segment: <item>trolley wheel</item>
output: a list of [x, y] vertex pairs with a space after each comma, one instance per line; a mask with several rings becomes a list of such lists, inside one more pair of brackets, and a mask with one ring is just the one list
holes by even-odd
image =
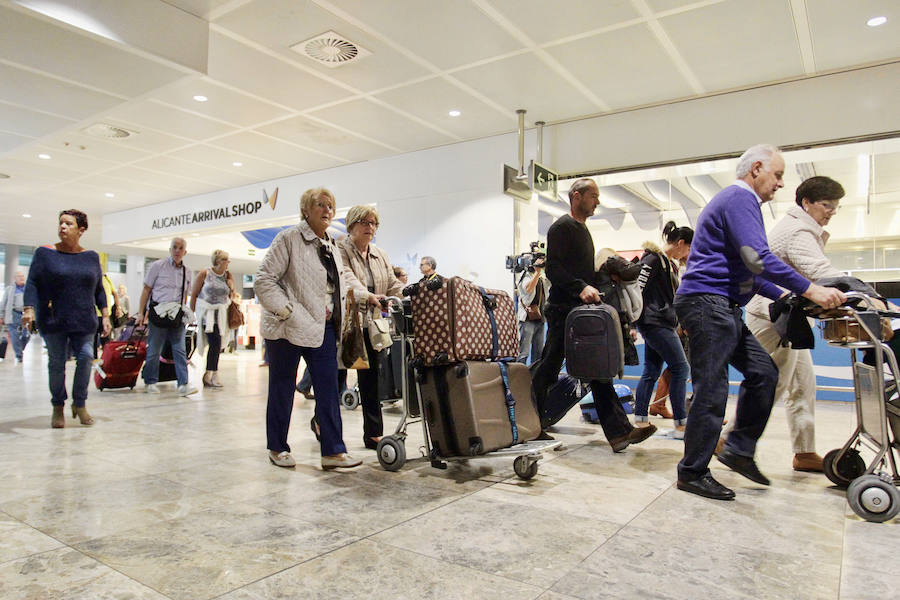
[[841, 449], [835, 449], [827, 453], [823, 459], [823, 470], [828, 479], [840, 487], [846, 487], [854, 480], [864, 474], [866, 470], [866, 466], [864, 461], [857, 450], [851, 448], [843, 455], [839, 461], [834, 461]]
[[533, 478], [538, 472], [538, 461], [531, 461], [524, 456], [519, 456], [514, 461], [513, 467], [516, 474], [520, 479], [529, 480]]
[[378, 443], [376, 449], [377, 455], [379, 462], [384, 469], [388, 471], [397, 471], [404, 466], [406, 459], [405, 444], [400, 440], [393, 436], [384, 436]]
[[857, 515], [869, 522], [885, 522], [896, 516], [900, 511], [900, 491], [891, 483], [883, 479], [878, 475], [870, 474], [855, 478], [848, 488], [847, 493], [849, 505]]
[[354, 389], [347, 389], [341, 394], [340, 401], [342, 406], [348, 410], [355, 410], [359, 405], [359, 393]]

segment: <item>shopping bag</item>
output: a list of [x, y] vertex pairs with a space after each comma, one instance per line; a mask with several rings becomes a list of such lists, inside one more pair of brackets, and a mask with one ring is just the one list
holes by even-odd
[[347, 294], [345, 317], [342, 328], [341, 339], [341, 361], [346, 369], [369, 369], [369, 361], [365, 346], [364, 337], [359, 310], [353, 299], [353, 293], [351, 289]]

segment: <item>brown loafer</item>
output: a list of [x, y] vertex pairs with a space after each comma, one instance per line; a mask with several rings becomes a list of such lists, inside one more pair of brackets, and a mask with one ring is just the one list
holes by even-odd
[[793, 470], [804, 472], [823, 472], [823, 458], [813, 451], [808, 453], [798, 453], [794, 455], [793, 462]]

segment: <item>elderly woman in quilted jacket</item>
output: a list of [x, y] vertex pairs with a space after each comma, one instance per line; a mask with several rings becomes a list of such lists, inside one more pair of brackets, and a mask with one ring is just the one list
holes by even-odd
[[338, 396], [337, 348], [345, 296], [348, 288], [363, 296], [369, 294], [343, 263], [334, 241], [327, 232], [335, 211], [335, 197], [323, 187], [305, 191], [300, 200], [302, 219], [299, 225], [278, 233], [257, 271], [254, 290], [263, 309], [261, 332], [266, 341], [269, 370], [267, 410], [267, 442], [270, 462], [281, 467], [293, 467], [295, 463], [287, 440], [293, 404], [295, 384], [300, 357], [304, 358], [309, 368], [316, 393], [315, 411], [310, 425], [320, 442], [322, 468], [356, 467], [361, 461], [350, 456], [343, 441]]
[[[343, 263], [350, 266], [359, 284], [367, 288], [371, 303], [376, 303], [387, 296], [399, 296], [404, 286], [394, 274], [394, 270], [386, 253], [372, 243], [379, 224], [378, 212], [371, 206], [360, 205], [350, 208], [346, 218], [346, 226], [349, 235], [338, 242]], [[376, 351], [372, 348], [368, 331], [364, 331], [365, 345], [372, 369], [357, 370], [361, 404], [363, 412], [363, 441], [366, 448], [375, 449], [383, 433], [383, 425], [380, 401], [378, 397], [378, 375], [379, 369], [375, 368]]]
[[[794, 452], [793, 469], [799, 471], [822, 471], [822, 457], [815, 452], [814, 412], [816, 389], [816, 381], [810, 350], [796, 350], [779, 346], [780, 337], [769, 317], [768, 308], [772, 301], [757, 295], [747, 304], [746, 324], [778, 366], [779, 374], [775, 398], [783, 398]], [[806, 180], [797, 188], [795, 196], [796, 205], [789, 208], [786, 214], [768, 234], [769, 246], [772, 252], [806, 278], [815, 281], [824, 277], [841, 276], [843, 272], [834, 267], [825, 255], [824, 247], [830, 234], [823, 229], [839, 208], [839, 202], [845, 192], [839, 183], [827, 177], [815, 176]]]

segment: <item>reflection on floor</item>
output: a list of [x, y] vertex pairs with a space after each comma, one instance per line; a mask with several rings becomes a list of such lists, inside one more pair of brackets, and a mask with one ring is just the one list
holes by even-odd
[[[510, 460], [472, 460], [440, 472], [419, 458], [396, 474], [381, 470], [373, 452], [362, 448], [361, 410], [343, 411], [345, 439], [352, 453], [365, 457], [365, 465], [348, 473], [323, 472], [318, 465], [318, 448], [307, 425], [314, 404], [297, 394], [291, 440], [298, 465], [293, 471], [272, 467], [265, 456], [265, 371], [251, 352], [222, 356], [222, 388], [179, 399], [169, 383], [160, 397], [129, 391], [92, 391], [87, 405], [98, 424], [86, 429], [67, 416], [66, 429], [51, 430], [45, 364], [38, 342], [30, 344], [24, 365], [0, 363], [0, 598], [270, 599], [275, 598], [767, 598], [891, 598], [900, 586], [900, 521], [874, 525], [860, 520], [849, 510], [844, 496], [821, 475], [793, 473], [783, 409], [778, 405], [757, 455], [763, 471], [774, 480], [771, 488], [760, 487], [714, 463], [714, 475], [739, 494], [735, 502], [715, 502], [677, 491], [673, 485], [682, 442], [658, 436], [615, 456], [597, 428], [580, 422], [576, 409], [557, 428], [566, 448], [541, 461], [539, 475], [528, 484], [514, 477]], [[820, 403], [817, 416], [820, 453], [844, 443], [856, 422], [849, 405]], [[406, 450], [414, 457], [421, 442], [421, 429], [412, 427]], [[386, 425], [397, 424], [399, 409], [385, 408]]]

